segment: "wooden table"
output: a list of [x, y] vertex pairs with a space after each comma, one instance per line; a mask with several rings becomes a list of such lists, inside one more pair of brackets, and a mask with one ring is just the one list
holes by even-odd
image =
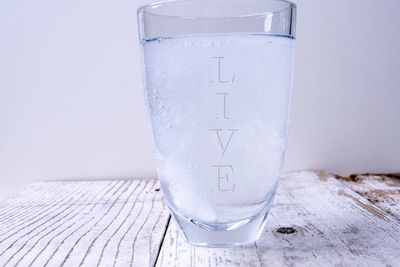
[[[0, 266], [150, 266], [338, 266], [400, 266], [400, 190], [399, 179], [395, 177], [365, 175], [344, 178], [320, 172], [296, 172], [283, 175], [275, 201], [262, 236], [256, 243], [247, 246], [228, 248], [211, 248], [191, 246], [180, 237], [163, 200], [159, 185], [156, 180], [62, 181], [40, 182], [29, 185], [21, 192], [0, 203]], [[286, 231], [281, 227], [292, 227], [295, 231]]]

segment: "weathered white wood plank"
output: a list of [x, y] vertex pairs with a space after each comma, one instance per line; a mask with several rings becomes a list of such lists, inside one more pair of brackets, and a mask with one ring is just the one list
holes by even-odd
[[160, 244], [166, 230], [169, 218], [169, 214], [163, 201], [158, 182], [154, 180], [127, 180], [123, 181], [97, 181], [91, 182], [83, 181], [41, 182], [29, 186], [20, 193], [0, 203], [0, 266], [80, 266], [146, 266], [154, 264], [158, 254]]
[[[43, 183], [39, 182], [37, 183], [31, 184], [26, 187], [20, 192], [11, 196], [0, 203], [0, 224], [8, 220], [15, 215], [16, 218], [19, 218], [21, 214], [26, 215], [26, 212], [31, 212], [36, 209], [31, 208], [33, 202], [37, 203], [38, 208], [41, 205], [37, 202], [43, 199], [45, 199], [48, 194], [52, 195], [54, 201], [58, 195], [53, 191], [60, 190], [61, 186], [57, 183]], [[29, 205], [25, 204], [29, 203]]]
[[[275, 202], [267, 221], [266, 227], [262, 236], [255, 244], [241, 247], [227, 248], [209, 248], [192, 246], [184, 242], [173, 223], [169, 226], [156, 266], [400, 266], [400, 225], [398, 220], [342, 184], [333, 177], [323, 172], [298, 172], [283, 175], [280, 183]], [[279, 227], [293, 227], [297, 231], [292, 234], [283, 234], [276, 231]]]
[[[29, 186], [20, 193], [0, 203], [0, 266], [149, 266], [154, 265], [168, 224], [169, 215], [155, 180], [129, 180], [125, 181], [100, 181], [90, 182], [78, 181], [41, 182]], [[396, 208], [389, 209], [385, 206], [381, 209], [373, 204], [390, 203], [383, 201], [375, 201], [362, 192], [371, 192], [371, 188], [377, 185], [364, 181], [356, 188], [357, 194], [350, 190], [333, 177], [323, 172], [304, 172], [285, 175], [282, 179], [273, 210], [270, 214], [264, 234], [256, 244], [239, 248], [201, 248], [186, 244], [179, 235], [174, 225], [169, 228], [164, 240], [157, 264], [161, 266], [266, 266], [270, 265], [303, 266], [332, 266], [336, 265], [349, 266], [400, 266], [399, 259], [400, 227]], [[283, 225], [295, 228], [298, 232], [288, 235], [279, 233], [275, 230]], [[380, 185], [379, 190], [397, 190], [396, 184], [391, 184], [384, 188]], [[343, 181], [351, 187], [350, 181]], [[364, 195], [371, 200], [364, 199]]]
[[[68, 191], [72, 194], [59, 194], [64, 186], [58, 185], [59, 189], [46, 191], [42, 192], [41, 196], [39, 195], [35, 198], [30, 197], [29, 194], [21, 194], [21, 199], [28, 199], [26, 200], [21, 200], [19, 205], [15, 206], [12, 201], [8, 206], [9, 208], [9, 213], [5, 214], [3, 218], [1, 218], [0, 223], [2, 230], [0, 234], [2, 234], [7, 231], [9, 234], [11, 230], [18, 228], [24, 228], [28, 223], [31, 225], [38, 221], [43, 215], [50, 214], [59, 208], [58, 205], [64, 205], [73, 199], [75, 195], [80, 193], [84, 190], [88, 190], [90, 183], [87, 183], [82, 186], [72, 184], [68, 186]], [[16, 208], [20, 211], [15, 212]]]
[[364, 174], [354, 174], [347, 177], [336, 176], [344, 184], [368, 200], [381, 208], [398, 219], [400, 221], [400, 174], [371, 174], [368, 173]]
[[[71, 225], [70, 223], [76, 221], [77, 217], [82, 211], [81, 207], [84, 207], [88, 205], [73, 205], [73, 212], [68, 212], [68, 216], [62, 216], [57, 220], [51, 223], [47, 223], [40, 227], [41, 231], [36, 231], [36, 234], [29, 236], [29, 239], [25, 241], [13, 255], [9, 258], [9, 262], [13, 263], [13, 265], [17, 265], [21, 262], [25, 263], [24, 266], [28, 265], [30, 263], [29, 258], [32, 258], [32, 256], [38, 256], [38, 253], [31, 253], [32, 250], [38, 250], [40, 247], [40, 242], [45, 240], [50, 237], [55, 233], [60, 234], [59, 230], [63, 228], [67, 224]], [[98, 183], [90, 185], [89, 190], [93, 190], [96, 192], [101, 193], [99, 189], [104, 187], [109, 191], [108, 187], [113, 187], [106, 184], [106, 188], [103, 184], [100, 188], [95, 188], [100, 185]], [[25, 246], [29, 246], [30, 249], [26, 249], [24, 253], [20, 253]], [[83, 203], [90, 198], [86, 197], [82, 202]], [[87, 191], [85, 195], [89, 193]], [[88, 186], [85, 187], [88, 188]]]

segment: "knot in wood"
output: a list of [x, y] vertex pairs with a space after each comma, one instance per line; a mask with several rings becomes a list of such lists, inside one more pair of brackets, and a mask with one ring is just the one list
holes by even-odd
[[278, 233], [285, 234], [292, 234], [296, 232], [296, 230], [294, 228], [290, 227], [283, 227], [279, 228], [276, 230]]

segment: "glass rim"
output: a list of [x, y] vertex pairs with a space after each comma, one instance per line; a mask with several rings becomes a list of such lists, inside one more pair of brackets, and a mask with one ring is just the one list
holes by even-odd
[[[254, 0], [260, 3], [280, 3], [287, 6], [285, 8], [277, 10], [263, 11], [255, 13], [239, 15], [229, 16], [219, 15], [221, 16], [185, 16], [169, 14], [159, 14], [150, 12], [147, 10], [155, 9], [159, 7], [168, 6], [174, 4], [180, 4], [197, 2], [201, 3], [206, 4], [206, 1], [202, 0], [162, 0], [140, 6], [137, 10], [137, 15], [144, 13], [155, 16], [164, 17], [170, 17], [190, 19], [199, 19], [222, 18], [241, 18], [252, 17], [265, 16], [269, 14], [274, 14], [283, 12], [285, 10], [294, 8], [296, 9], [297, 7], [295, 3], [285, 0], [263, 0], [265, 1], [258, 0]], [[211, 1], [215, 3], [219, 1]]]

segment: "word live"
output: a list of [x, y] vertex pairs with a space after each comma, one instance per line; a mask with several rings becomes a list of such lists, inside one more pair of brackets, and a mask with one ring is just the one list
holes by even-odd
[[[235, 186], [232, 175], [234, 171], [233, 165], [224, 163], [225, 164], [218, 163], [210, 166], [215, 169], [217, 174], [217, 187], [218, 191], [225, 191], [227, 192], [235, 190]], [[222, 77], [221, 72], [222, 64], [223, 66], [224, 57], [218, 56], [220, 57], [211, 57], [211, 64], [217, 68], [209, 68], [212, 70], [217, 70], [212, 73], [212, 77], [210, 82], [215, 85], [218, 90], [222, 89], [227, 91], [227, 85], [232, 85], [235, 79], [235, 75], [233, 75], [228, 79]], [[233, 128], [222, 128], [216, 127], [209, 130], [216, 138], [221, 149], [219, 157], [221, 160], [227, 152], [228, 147], [231, 143], [233, 136], [240, 130]], [[215, 117], [217, 122], [223, 120], [229, 120], [229, 113], [227, 109], [227, 102], [229, 98], [230, 92], [223, 91], [219, 91], [215, 93], [217, 98], [221, 100], [222, 106], [222, 113]]]

